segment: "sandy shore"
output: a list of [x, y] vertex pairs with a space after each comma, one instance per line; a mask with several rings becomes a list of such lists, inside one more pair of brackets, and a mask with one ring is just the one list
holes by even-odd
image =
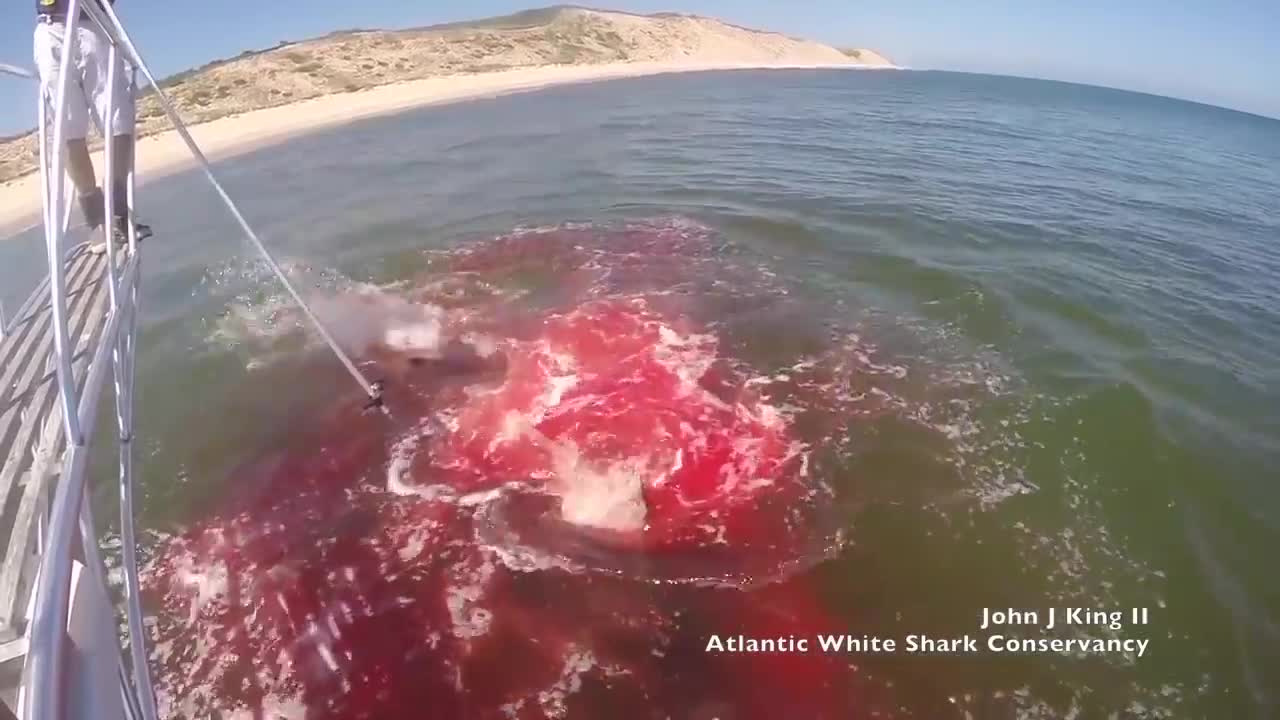
[[[416, 80], [350, 93], [336, 94], [220, 119], [190, 128], [193, 136], [211, 161], [224, 159], [278, 143], [311, 131], [413, 108], [532, 90], [557, 85], [668, 73], [734, 69], [760, 69], [858, 67], [832, 64], [810, 65], [753, 63], [622, 63], [600, 65], [550, 66]], [[40, 211], [39, 174], [34, 173], [0, 185], [0, 237], [7, 237], [36, 225]], [[144, 185], [193, 166], [190, 154], [176, 132], [168, 131], [142, 139], [138, 146], [139, 180]], [[145, 194], [140, 204], [145, 214]]]

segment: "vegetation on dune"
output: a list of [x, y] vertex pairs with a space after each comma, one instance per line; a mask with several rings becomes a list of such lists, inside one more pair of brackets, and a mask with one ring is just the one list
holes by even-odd
[[[400, 30], [347, 30], [304, 41], [283, 41], [271, 48], [248, 51], [170, 76], [159, 83], [186, 120], [193, 124], [337, 93], [353, 92], [382, 85], [434, 77], [550, 65], [574, 65], [658, 61], [685, 61], [702, 56], [708, 46], [726, 46], [730, 55], [760, 62], [795, 55], [842, 58], [839, 51], [817, 44], [744, 28], [705, 18], [667, 13], [647, 16], [561, 5], [492, 18]], [[37, 167], [36, 140], [32, 134], [0, 140], [0, 183], [32, 171]], [[139, 132], [143, 137], [166, 129], [169, 123], [152, 91], [141, 95], [138, 108]]]

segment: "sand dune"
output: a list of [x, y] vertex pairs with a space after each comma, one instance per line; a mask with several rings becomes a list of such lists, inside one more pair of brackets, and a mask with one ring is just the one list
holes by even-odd
[[[710, 18], [672, 14], [636, 15], [568, 7], [555, 7], [473, 22], [397, 31], [348, 31], [239, 56], [175, 76], [162, 83], [201, 144], [212, 158], [222, 158], [285, 139], [300, 132], [417, 106], [531, 89], [556, 84], [669, 72], [740, 68], [829, 67], [893, 67], [881, 54], [865, 49], [840, 50], [820, 43], [735, 26]], [[35, 223], [39, 205], [35, 139], [30, 135], [0, 144], [0, 236]], [[150, 136], [139, 144], [140, 175], [150, 181], [190, 165], [179, 139], [170, 130], [154, 97], [144, 97], [139, 104], [140, 135]]]

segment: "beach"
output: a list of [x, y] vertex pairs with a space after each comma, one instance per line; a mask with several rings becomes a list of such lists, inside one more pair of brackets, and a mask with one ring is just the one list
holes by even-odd
[[[566, 7], [555, 7], [463, 23], [397, 30], [350, 30], [246, 52], [159, 80], [160, 86], [210, 160], [216, 161], [289, 139], [303, 133], [412, 108], [536, 89], [553, 85], [678, 72], [768, 68], [893, 67], [892, 62], [878, 52], [863, 48], [839, 49], [813, 41], [732, 25], [713, 18], [665, 14], [648, 16]], [[33, 134], [0, 142], [0, 238], [31, 227], [38, 220], [40, 200], [37, 147]], [[191, 154], [173, 129], [154, 93], [140, 93], [137, 111], [139, 182], [145, 184], [192, 166]]]
[[[530, 91], [557, 85], [671, 73], [743, 69], [865, 68], [855, 63], [731, 62], [693, 62], [616, 63], [600, 65], [548, 66], [439, 77], [392, 84], [354, 92], [334, 94], [218, 119], [189, 128], [193, 137], [210, 161], [217, 161], [279, 143], [305, 133], [414, 108]], [[168, 130], [139, 140], [137, 152], [139, 185], [143, 185], [195, 166], [193, 157], [176, 131]], [[0, 185], [0, 237], [9, 237], [37, 224], [40, 211], [40, 174], [31, 173]], [[99, 152], [94, 158], [101, 176], [102, 158]]]

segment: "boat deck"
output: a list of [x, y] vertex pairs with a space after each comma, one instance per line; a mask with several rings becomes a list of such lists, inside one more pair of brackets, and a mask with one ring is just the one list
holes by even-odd
[[[12, 707], [10, 692], [20, 674], [26, 650], [27, 611], [39, 556], [41, 533], [47, 521], [52, 488], [60, 472], [66, 436], [56, 378], [54, 329], [48, 281], [46, 277], [5, 327], [0, 346], [0, 490], [3, 503], [0, 518], [0, 697]], [[68, 336], [74, 349], [73, 372], [77, 387], [81, 389], [108, 315], [109, 297], [106, 255], [89, 252], [83, 244], [68, 253], [66, 272]]]

